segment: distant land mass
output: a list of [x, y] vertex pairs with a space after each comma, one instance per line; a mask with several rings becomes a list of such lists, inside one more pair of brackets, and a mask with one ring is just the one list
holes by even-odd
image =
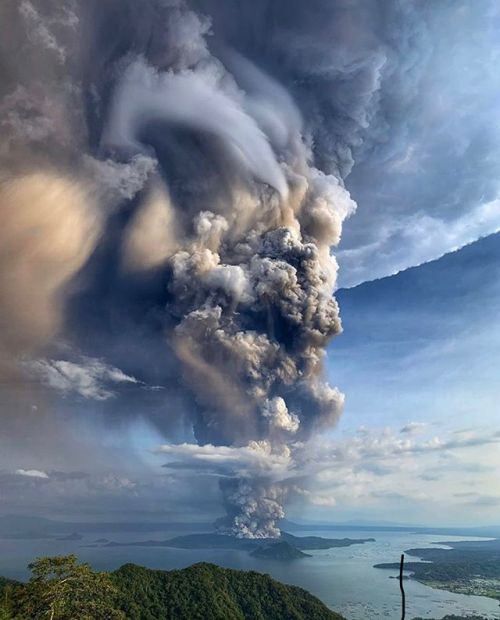
[[49, 539], [71, 534], [77, 532], [83, 535], [103, 532], [118, 533], [144, 533], [156, 531], [206, 531], [211, 527], [211, 523], [205, 522], [144, 521], [134, 522], [112, 521], [72, 522], [62, 521], [35, 516], [15, 515], [2, 515], [0, 519], [0, 537], [11, 539]]
[[288, 561], [312, 556], [304, 552], [291, 545], [287, 541], [277, 542], [266, 545], [260, 546], [253, 550], [250, 554], [251, 556], [262, 559], [270, 559], [282, 561]]
[[327, 531], [331, 530], [340, 531], [403, 532], [431, 535], [484, 537], [493, 538], [500, 538], [500, 525], [496, 525], [473, 527], [462, 526], [434, 527], [418, 525], [399, 524], [395, 523], [385, 522], [372, 523], [363, 521], [362, 522], [336, 523], [299, 523], [287, 520], [282, 520], [280, 526], [287, 531]]
[[[83, 535], [105, 532], [114, 533], [141, 533], [165, 531], [182, 532], [205, 532], [211, 530], [212, 524], [208, 522], [144, 521], [133, 522], [117, 521], [110, 522], [104, 521], [81, 522], [63, 521], [35, 516], [15, 515], [2, 515], [0, 519], [0, 537], [12, 539], [48, 539], [68, 535], [77, 532]], [[500, 526], [466, 527], [433, 527], [409, 525], [386, 522], [371, 523], [366, 521], [342, 523], [298, 523], [284, 519], [279, 524], [281, 529], [290, 532], [308, 532], [333, 530], [349, 532], [354, 531], [379, 532], [406, 532], [446, 536], [467, 536], [495, 538], [500, 538]]]
[[[463, 594], [486, 596], [500, 601], [500, 539], [491, 540], [450, 542], [446, 541], [434, 544], [438, 545], [445, 545], [451, 549], [435, 548], [409, 549], [405, 552], [411, 556], [419, 558], [425, 562], [407, 562], [405, 566], [406, 570], [412, 573], [412, 578], [429, 586]], [[388, 569], [399, 569], [399, 563], [383, 563], [375, 565], [375, 568]]]
[[[232, 536], [214, 533], [193, 534], [180, 536], [165, 540], [150, 540], [130, 542], [109, 542], [102, 547], [121, 547], [130, 546], [153, 547], [165, 547], [183, 549], [224, 549], [241, 550], [250, 552], [279, 543], [286, 543], [289, 553], [305, 550], [320, 550], [343, 547], [370, 542], [374, 542], [374, 538], [360, 539], [333, 539], [314, 536], [299, 537], [282, 531], [280, 538], [257, 539], [239, 538]], [[305, 556], [296, 554], [295, 557], [303, 557]], [[277, 553], [275, 559], [280, 559]], [[268, 557], [266, 554], [258, 557]]]

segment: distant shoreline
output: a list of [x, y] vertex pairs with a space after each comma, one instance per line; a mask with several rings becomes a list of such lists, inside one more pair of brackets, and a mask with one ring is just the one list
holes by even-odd
[[[411, 578], [423, 584], [436, 589], [445, 590], [453, 593], [474, 596], [484, 596], [500, 602], [500, 539], [491, 540], [459, 541], [451, 541], [435, 542], [436, 545], [446, 545], [449, 549], [434, 547], [406, 550], [409, 556], [420, 558], [421, 562], [410, 561], [406, 563], [405, 567]], [[399, 568], [399, 563], [382, 563], [374, 565], [374, 568], [395, 570]]]

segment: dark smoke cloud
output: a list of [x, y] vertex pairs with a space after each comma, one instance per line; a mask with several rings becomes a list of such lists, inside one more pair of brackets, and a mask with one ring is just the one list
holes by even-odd
[[[340, 242], [342, 224], [356, 210], [345, 184], [356, 177], [356, 163], [392, 161], [402, 153], [391, 139], [395, 132], [402, 142], [410, 130], [404, 123], [404, 108], [418, 107], [418, 94], [431, 54], [431, 3], [348, 0], [252, 0], [90, 0], [7, 0], [1, 7], [0, 121], [5, 138], [0, 148], [0, 209], [2, 217], [0, 287], [0, 361], [11, 373], [18, 369], [57, 391], [95, 400], [95, 409], [109, 422], [122, 424], [142, 415], [169, 440], [191, 440], [191, 459], [229, 449], [230, 467], [219, 474], [227, 517], [221, 526], [238, 536], [276, 536], [286, 494], [286, 469], [292, 470], [309, 438], [338, 421], [344, 397], [321, 378], [326, 345], [341, 331], [339, 309], [333, 296], [337, 283], [337, 263], [330, 250]], [[35, 243], [26, 232], [34, 228], [40, 233]], [[124, 382], [130, 389], [126, 398], [119, 393]]]

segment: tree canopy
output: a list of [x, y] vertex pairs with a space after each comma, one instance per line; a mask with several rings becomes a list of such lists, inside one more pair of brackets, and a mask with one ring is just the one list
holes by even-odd
[[167, 571], [153, 570], [129, 564], [111, 573], [94, 572], [88, 564], [80, 563], [74, 555], [38, 559], [29, 566], [32, 576], [27, 584], [8, 582], [0, 583], [0, 591], [4, 602], [0, 604], [0, 620], [133, 620], [311, 620], [343, 620], [341, 616], [328, 609], [323, 603], [303, 589], [282, 584], [263, 574], [226, 569], [211, 564], [201, 563], [182, 570]]
[[36, 559], [30, 566], [32, 576], [27, 584], [17, 584], [6, 588], [6, 601], [4, 605], [4, 617], [15, 620], [125, 620], [125, 615], [117, 608], [118, 592], [107, 573], [94, 572], [87, 563], [79, 563], [75, 555]]

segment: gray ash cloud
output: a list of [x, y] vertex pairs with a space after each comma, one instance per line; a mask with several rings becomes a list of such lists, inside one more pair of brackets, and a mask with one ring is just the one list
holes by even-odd
[[[0, 148], [0, 206], [3, 224], [0, 239], [10, 243], [0, 269], [0, 372], [32, 367], [25, 358], [42, 359], [47, 369], [91, 359], [135, 379], [140, 395], [101, 399], [97, 406], [113, 422], [144, 416], [171, 441], [189, 438], [200, 445], [255, 449], [271, 458], [292, 460], [295, 451], [317, 433], [334, 426], [342, 410], [343, 395], [322, 378], [326, 345], [342, 330], [335, 294], [338, 267], [331, 249], [339, 243], [343, 223], [356, 208], [344, 184], [356, 160], [390, 158], [389, 133], [401, 114], [402, 101], [412, 106], [427, 60], [429, 5], [391, 1], [331, 0], [237, 0], [8, 0], [2, 4], [0, 112], [4, 139]], [[223, 527], [237, 536], [276, 536], [286, 494], [285, 476], [266, 476], [259, 467], [223, 471], [221, 487], [227, 514]], [[23, 232], [28, 225], [42, 232], [33, 245]], [[65, 342], [64, 360], [55, 346]], [[144, 396], [147, 386], [162, 387]]]
[[[110, 367], [123, 368], [140, 383], [164, 387], [140, 411], [168, 436], [173, 427], [190, 427], [199, 445], [245, 447], [253, 444], [269, 456], [287, 453], [288, 444], [306, 441], [312, 434], [335, 424], [342, 410], [343, 394], [323, 382], [322, 367], [326, 345], [342, 328], [334, 296], [338, 268], [330, 248], [340, 240], [342, 221], [356, 209], [342, 181], [349, 168], [351, 144], [372, 104], [370, 89], [343, 102], [351, 112], [354, 99], [357, 112], [345, 127], [321, 90], [345, 72], [345, 64], [323, 69], [316, 60], [330, 37], [325, 31], [316, 39], [317, 23], [304, 23], [300, 3], [280, 8], [269, 2], [235, 5], [191, 4], [182, 0], [143, 0], [139, 2], [97, 2], [22, 0], [3, 9], [26, 48], [24, 57], [12, 65], [12, 83], [0, 102], [10, 147], [2, 152], [7, 210], [10, 195], [29, 200], [35, 172], [63, 185], [46, 197], [46, 241], [39, 251], [66, 268], [58, 280], [42, 290], [46, 319], [41, 336], [8, 352], [9, 357], [43, 354], [61, 335], [70, 343], [66, 358], [52, 363], [77, 368], [78, 355], [107, 361]], [[275, 521], [283, 515], [284, 486], [249, 469], [244, 476], [222, 480], [221, 487], [228, 516], [224, 526], [235, 535], [260, 537], [277, 535]], [[48, 234], [62, 235], [62, 214], [51, 212], [51, 199], [62, 209], [64, 192], [68, 192], [68, 220], [79, 235], [69, 249], [51, 244]], [[122, 415], [118, 399], [100, 399], [115, 419], [131, 415], [125, 406]], [[89, 204], [74, 214], [77, 203], [69, 191], [79, 190]], [[330, 24], [338, 23], [325, 2], [317, 5]], [[371, 81], [364, 74], [377, 70], [370, 64], [355, 73], [364, 84]], [[24, 304], [4, 286], [5, 303]], [[13, 249], [9, 272], [24, 260]], [[324, 119], [333, 117], [342, 128], [343, 138]], [[34, 49], [40, 53], [35, 68], [27, 61]], [[13, 310], [4, 334], [19, 320]], [[44, 177], [35, 179], [43, 200]], [[337, 50], [329, 50], [329, 58], [336, 63]]]

